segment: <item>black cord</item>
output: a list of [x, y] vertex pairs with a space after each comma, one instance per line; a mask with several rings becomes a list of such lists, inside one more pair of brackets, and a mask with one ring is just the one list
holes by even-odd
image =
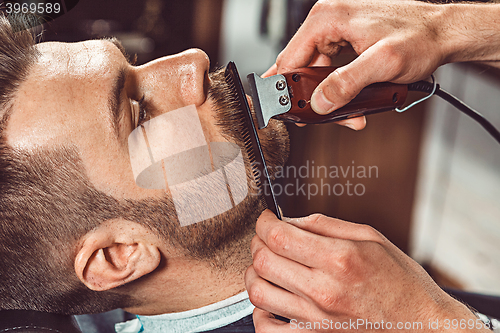
[[[478, 112], [468, 106], [460, 100], [454, 96], [444, 90], [440, 88], [439, 84], [437, 84], [435, 94], [445, 100], [470, 117], [478, 122], [500, 145], [500, 131], [494, 127], [491, 123]], [[425, 92], [430, 94], [434, 88], [434, 84], [426, 81], [419, 81], [408, 85], [408, 91], [416, 91]]]

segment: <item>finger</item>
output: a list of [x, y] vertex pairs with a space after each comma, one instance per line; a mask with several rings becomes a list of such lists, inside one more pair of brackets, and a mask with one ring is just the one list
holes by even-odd
[[360, 117], [352, 118], [336, 122], [338, 124], [342, 126], [344, 126], [357, 131], [363, 129], [366, 125], [366, 119], [365, 115]]
[[314, 56], [310, 63], [309, 62], [308, 66], [331, 66], [332, 62], [332, 58], [329, 56], [327, 56], [316, 51]]
[[[309, 66], [318, 53], [317, 46], [320, 42], [318, 41], [323, 41], [325, 36], [329, 35], [328, 26], [324, 25], [319, 26], [306, 19], [303, 24], [289, 42], [283, 51], [277, 56], [278, 73], [282, 73], [290, 71], [297, 68]], [[322, 49], [322, 53], [328, 56], [332, 56], [338, 53], [340, 47], [334, 43], [324, 43], [328, 46]]]
[[275, 64], [273, 64], [266, 72], [261, 75], [262, 79], [263, 78], [275, 75], [277, 74], [277, 65]]
[[267, 311], [257, 308], [255, 308], [253, 312], [253, 320], [255, 328], [256, 333], [273, 332], [281, 333], [287, 332], [291, 332], [291, 328], [289, 323], [275, 318], [273, 314]]
[[311, 314], [317, 315], [311, 305], [304, 299], [286, 290], [272, 284], [259, 276], [251, 265], [245, 273], [245, 282], [250, 301], [257, 307], [283, 317], [292, 319], [295, 318], [305, 319], [304, 316], [306, 317]]
[[380, 47], [375, 44], [350, 63], [337, 69], [318, 85], [311, 98], [311, 106], [316, 113], [323, 114], [327, 114], [343, 106], [352, 100], [363, 88], [372, 83], [388, 81], [392, 79], [391, 74], [393, 69], [388, 66], [376, 65], [387, 63], [383, 58], [383, 54], [377, 54]]
[[300, 28], [298, 33], [291, 39], [289, 43], [283, 51], [278, 55], [276, 63], [277, 65], [277, 73], [284, 73], [298, 68], [305, 67], [309, 66], [314, 57], [316, 50], [316, 46], [314, 42], [311, 38], [304, 38], [299, 34]]
[[305, 299], [311, 294], [310, 286], [311, 281], [315, 281], [315, 283], [322, 284], [322, 275], [315, 274], [312, 269], [297, 262], [278, 255], [269, 249], [263, 241], [256, 235], [252, 241], [251, 249], [253, 260], [253, 269], [260, 277], [281, 287]]
[[327, 57], [332, 58], [340, 52], [343, 46], [348, 45], [334, 28], [332, 31], [330, 24], [317, 24], [317, 20], [308, 17], [301, 26], [285, 48], [279, 55], [276, 62], [278, 66], [278, 73], [283, 73], [297, 68], [309, 66], [314, 59], [316, 54], [320, 53]]
[[386, 243], [386, 239], [383, 235], [373, 228], [367, 225], [349, 222], [325, 216], [321, 214], [315, 214], [301, 218], [283, 218], [284, 221], [301, 229], [320, 235], [333, 238], [356, 241], [373, 241], [381, 244]]
[[258, 236], [272, 252], [282, 257], [290, 259], [308, 267], [314, 267], [316, 268], [323, 267], [325, 263], [325, 256], [330, 255], [336, 246], [342, 246], [342, 244], [336, 244], [340, 240], [322, 236], [297, 227], [277, 219], [273, 213], [266, 209], [261, 215], [257, 221], [256, 230]]
[[[331, 66], [332, 61], [330, 57], [324, 55], [317, 52], [316, 51], [315, 57], [314, 55], [313, 59], [308, 66]], [[273, 64], [266, 72], [261, 75], [262, 78], [272, 76], [277, 74], [277, 65]]]

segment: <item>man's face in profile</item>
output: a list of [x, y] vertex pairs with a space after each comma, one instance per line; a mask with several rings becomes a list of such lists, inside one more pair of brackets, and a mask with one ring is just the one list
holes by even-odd
[[[165, 200], [165, 191], [140, 188], [135, 182], [129, 156], [128, 139], [131, 132], [142, 123], [167, 112], [192, 105], [196, 108], [205, 135], [210, 142], [226, 142], [228, 137], [222, 135], [215, 110], [220, 107], [208, 98], [210, 87], [217, 84], [208, 76], [209, 58], [200, 50], [191, 50], [175, 55], [161, 58], [141, 66], [132, 66], [120, 49], [112, 42], [101, 40], [76, 43], [44, 43], [36, 45], [42, 54], [25, 82], [21, 86], [16, 96], [6, 132], [7, 141], [12, 147], [32, 151], [39, 149], [57, 149], [63, 147], [76, 148], [90, 182], [98, 190], [118, 200], [141, 202], [147, 201], [149, 207], [156, 207], [148, 218], [155, 220], [154, 227], [160, 230], [170, 217], [165, 212], [170, 208]], [[244, 202], [243, 209], [236, 214], [225, 216], [220, 220], [212, 223], [229, 223], [229, 219], [243, 219], [249, 214], [249, 210], [258, 210], [258, 200], [254, 197]], [[200, 238], [206, 238], [207, 226], [193, 225], [187, 237], [181, 229], [176, 231], [179, 239], [191, 238], [186, 243], [200, 244]], [[286, 144], [286, 133], [281, 126], [269, 130], [278, 132], [278, 137], [283, 137], [283, 142], [270, 141], [267, 151], [274, 153]], [[162, 235], [174, 236], [172, 230], [167, 230]], [[224, 227], [222, 231], [231, 232], [230, 227]], [[139, 101], [147, 107], [139, 107]], [[234, 229], [241, 228], [234, 223]]]
[[[137, 186], [132, 175], [127, 142], [129, 134], [142, 122], [159, 114], [194, 104], [198, 111], [203, 125], [213, 137], [220, 136], [215, 126], [211, 103], [207, 98], [210, 81], [208, 77], [209, 61], [206, 55], [200, 51], [193, 51], [159, 59], [142, 66], [135, 67], [130, 65], [122, 53], [114, 44], [107, 41], [87, 41], [79, 43], [43, 43], [37, 45], [42, 55], [18, 93], [14, 106], [15, 111], [10, 118], [7, 133], [8, 141], [14, 148], [18, 147], [30, 150], [40, 146], [74, 146], [78, 148], [90, 180], [97, 189], [118, 199], [140, 199], [163, 195], [162, 191], [144, 190]], [[137, 104], [142, 98], [148, 106], [148, 114], [141, 113]]]

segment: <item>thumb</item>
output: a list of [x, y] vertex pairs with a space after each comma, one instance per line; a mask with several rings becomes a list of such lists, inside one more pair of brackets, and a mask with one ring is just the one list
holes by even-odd
[[385, 81], [384, 72], [376, 63], [380, 63], [380, 58], [375, 57], [376, 47], [371, 47], [350, 63], [342, 67], [339, 67], [320, 83], [313, 93], [311, 99], [311, 106], [313, 110], [319, 114], [327, 114], [345, 105], [358, 95], [363, 88], [372, 83]]

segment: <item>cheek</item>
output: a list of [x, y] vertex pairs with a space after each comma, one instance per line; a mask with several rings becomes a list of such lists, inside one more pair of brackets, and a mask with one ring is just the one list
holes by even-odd
[[162, 197], [161, 191], [143, 189], [137, 186], [135, 182], [130, 161], [127, 144], [121, 142], [114, 136], [114, 132], [109, 132], [105, 131], [105, 126], [95, 126], [91, 133], [90, 130], [81, 142], [77, 145], [82, 147], [81, 152], [88, 176], [95, 188], [118, 199], [129, 199], [138, 200], [151, 197]]
[[63, 102], [61, 105], [48, 105], [48, 103], [42, 103], [39, 99], [21, 95], [18, 102], [14, 103], [13, 108], [14, 112], [10, 115], [7, 131], [8, 142], [13, 147], [25, 149], [32, 149], [37, 147], [62, 145], [66, 144], [79, 136], [79, 127], [86, 122], [85, 119], [77, 118], [67, 111], [69, 109], [65, 107]]
[[220, 131], [219, 126], [217, 126], [217, 120], [215, 116], [214, 111], [213, 105], [211, 101], [204, 102], [204, 104], [197, 108], [198, 115], [202, 126], [203, 131], [208, 142], [228, 142], [222, 135]]

